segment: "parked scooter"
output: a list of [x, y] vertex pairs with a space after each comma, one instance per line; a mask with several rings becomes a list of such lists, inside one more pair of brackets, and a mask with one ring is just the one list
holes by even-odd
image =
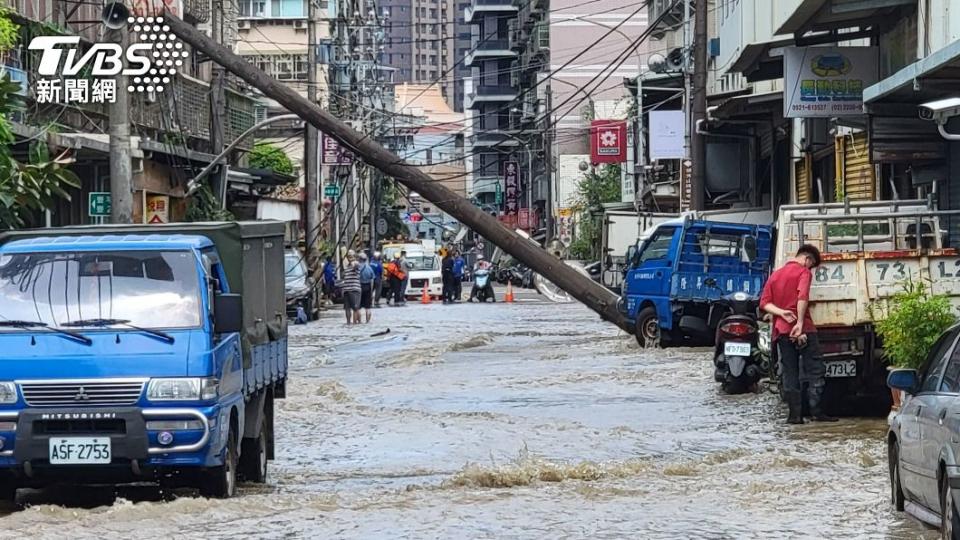
[[739, 394], [751, 391], [763, 376], [769, 372], [769, 355], [765, 359], [759, 347], [758, 297], [744, 292], [735, 292], [718, 299], [714, 309], [726, 310], [717, 325], [714, 356], [715, 372], [715, 380], [721, 383], [721, 390], [728, 394]]
[[480, 268], [475, 271], [474, 276], [474, 281], [470, 299], [471, 303], [475, 299], [482, 303], [487, 301], [496, 302], [493, 287], [491, 280], [490, 269], [486, 268]]

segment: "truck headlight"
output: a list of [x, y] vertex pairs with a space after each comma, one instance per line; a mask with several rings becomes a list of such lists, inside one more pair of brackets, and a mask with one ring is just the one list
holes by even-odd
[[18, 398], [18, 394], [16, 384], [11, 381], [0, 382], [0, 404], [12, 404], [17, 402]]
[[433, 278], [432, 279], [432, 283], [435, 284], [441, 284], [442, 282], [442, 277], [435, 277]]
[[218, 381], [214, 378], [159, 378], [150, 380], [147, 390], [147, 399], [153, 401], [185, 401], [208, 400], [216, 398], [218, 394]]

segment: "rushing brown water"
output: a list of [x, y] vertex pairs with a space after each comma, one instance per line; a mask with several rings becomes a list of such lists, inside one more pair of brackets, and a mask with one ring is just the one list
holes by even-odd
[[[629, 338], [581, 306], [522, 302], [512, 305], [415, 306], [377, 310], [373, 326], [344, 328], [338, 311], [318, 323], [292, 328], [292, 376], [287, 399], [278, 406], [278, 453], [268, 486], [245, 486], [240, 497], [225, 501], [200, 499], [186, 492], [170, 502], [160, 501], [153, 489], [60, 488], [20, 494], [24, 509], [7, 509], [0, 521], [0, 537], [69, 538], [401, 538], [937, 538], [889, 506], [883, 420], [845, 420], [833, 425], [784, 426], [775, 396], [769, 392], [739, 396], [722, 396], [712, 379], [708, 353], [702, 350], [640, 351]], [[389, 327], [389, 335], [370, 336]]]

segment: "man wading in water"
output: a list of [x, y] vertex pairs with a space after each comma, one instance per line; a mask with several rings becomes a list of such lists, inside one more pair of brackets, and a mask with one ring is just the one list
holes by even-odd
[[798, 250], [795, 257], [773, 273], [766, 283], [760, 299], [760, 308], [775, 317], [772, 332], [772, 342], [776, 345], [779, 357], [784, 397], [789, 409], [788, 424], [803, 424], [802, 407], [802, 383], [807, 382], [807, 395], [812, 421], [834, 422], [838, 420], [825, 414], [821, 409], [822, 396], [825, 383], [825, 367], [822, 361], [816, 328], [809, 313], [809, 294], [812, 277], [811, 269], [819, 266], [821, 259], [819, 250], [811, 245], [802, 245]]

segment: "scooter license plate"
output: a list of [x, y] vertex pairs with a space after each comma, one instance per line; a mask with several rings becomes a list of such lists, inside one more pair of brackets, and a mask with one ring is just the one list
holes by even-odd
[[727, 356], [743, 356], [745, 357], [750, 356], [752, 351], [750, 343], [734, 342], [728, 342], [724, 344], [724, 354]]

